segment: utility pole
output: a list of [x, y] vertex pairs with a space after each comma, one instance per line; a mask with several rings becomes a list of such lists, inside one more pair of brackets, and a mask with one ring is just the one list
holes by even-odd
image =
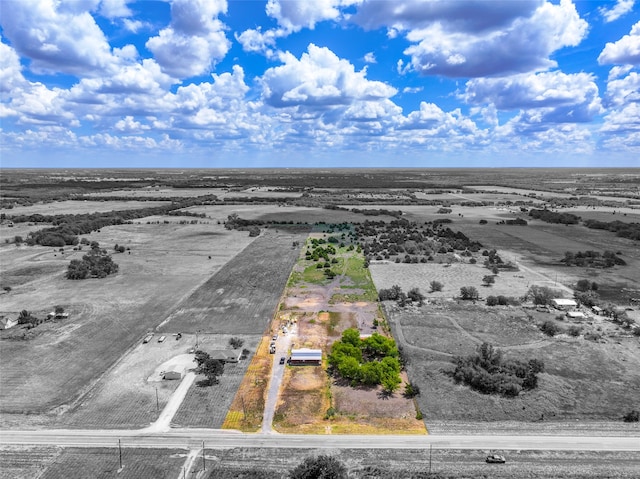
[[205, 450], [205, 444], [203, 440], [202, 445], [202, 454], [203, 466], [203, 470], [206, 470]]
[[156, 395], [156, 399], [157, 413], [159, 413], [159, 402], [157, 386], [155, 388]]
[[247, 414], [246, 416], [246, 411], [244, 397], [242, 394], [241, 398], [243, 411], [244, 418], [246, 421]]
[[119, 468], [121, 471], [123, 467], [122, 462], [122, 456], [121, 441], [122, 440], [118, 439], [119, 457]]
[[430, 444], [429, 453], [429, 475], [431, 475], [432, 457], [432, 444]]

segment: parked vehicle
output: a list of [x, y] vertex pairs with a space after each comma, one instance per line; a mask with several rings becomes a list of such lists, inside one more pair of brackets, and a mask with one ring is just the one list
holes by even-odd
[[143, 340], [143, 344], [150, 342], [153, 337], [153, 333], [150, 333], [145, 336]]
[[273, 341], [274, 339], [274, 341], [278, 339], [278, 334], [274, 334], [272, 338]]
[[160, 336], [158, 339], [158, 343], [161, 343], [165, 341], [166, 337], [167, 336], [162, 335], [164, 336]]
[[486, 462], [489, 463], [500, 463], [502, 464], [506, 462], [506, 460], [503, 455], [491, 454], [486, 457]]
[[270, 351], [269, 349], [270, 354], [275, 354], [276, 350], [276, 346], [275, 343], [271, 343], [270, 346]]
[[286, 360], [286, 358], [285, 357], [281, 357], [279, 363], [279, 364], [283, 365], [281, 364], [285, 364]]

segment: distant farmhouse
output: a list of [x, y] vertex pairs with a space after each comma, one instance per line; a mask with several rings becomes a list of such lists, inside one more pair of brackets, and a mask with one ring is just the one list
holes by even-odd
[[17, 315], [16, 317], [1, 316], [0, 319], [0, 329], [9, 329], [12, 327], [16, 326], [18, 323]]

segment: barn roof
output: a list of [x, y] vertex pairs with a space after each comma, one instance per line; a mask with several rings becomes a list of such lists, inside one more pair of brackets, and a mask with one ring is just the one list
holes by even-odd
[[299, 348], [301, 349], [293, 349], [291, 353], [291, 360], [294, 361], [298, 360], [301, 361], [322, 361], [322, 351], [319, 349]]

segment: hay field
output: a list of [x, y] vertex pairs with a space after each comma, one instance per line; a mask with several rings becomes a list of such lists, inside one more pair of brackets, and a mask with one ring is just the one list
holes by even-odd
[[[130, 347], [140, 341], [145, 332], [165, 320], [177, 306], [233, 257], [254, 240], [244, 232], [231, 232], [216, 224], [179, 225], [173, 223], [156, 225], [136, 224], [112, 226], [87, 236], [109, 250], [116, 243], [131, 248], [131, 254], [114, 254], [114, 260], [120, 267], [118, 274], [108, 278], [71, 281], [63, 277], [70, 258], [81, 256], [82, 252], [65, 253], [64, 257], [45, 247], [12, 248], [2, 253], [3, 271], [9, 274], [27, 266], [36, 268], [32, 276], [3, 297], [1, 312], [18, 312], [25, 308], [39, 316], [47, 312], [55, 305], [62, 305], [70, 315], [67, 320], [28, 341], [2, 340], [2, 360], [0, 366], [3, 386], [0, 390], [0, 403], [4, 413], [43, 412], [71, 401], [113, 364]], [[55, 264], [58, 269], [42, 275], [37, 268], [51, 268]]]
[[85, 214], [99, 212], [104, 212], [137, 209], [168, 205], [170, 202], [160, 201], [86, 201], [88, 200], [78, 201], [67, 200], [48, 203], [39, 203], [28, 206], [17, 206], [11, 209], [0, 209], [0, 213], [5, 213], [12, 216], [37, 214], [46, 215], [75, 214]]
[[262, 234], [250, 245], [232, 259], [218, 272], [191, 294], [188, 299], [173, 310], [161, 327], [160, 331], [199, 331], [220, 334], [262, 334], [271, 322], [291, 269], [299, 254], [299, 247], [294, 248], [293, 243], [304, 239], [307, 234], [298, 232], [263, 230]]

